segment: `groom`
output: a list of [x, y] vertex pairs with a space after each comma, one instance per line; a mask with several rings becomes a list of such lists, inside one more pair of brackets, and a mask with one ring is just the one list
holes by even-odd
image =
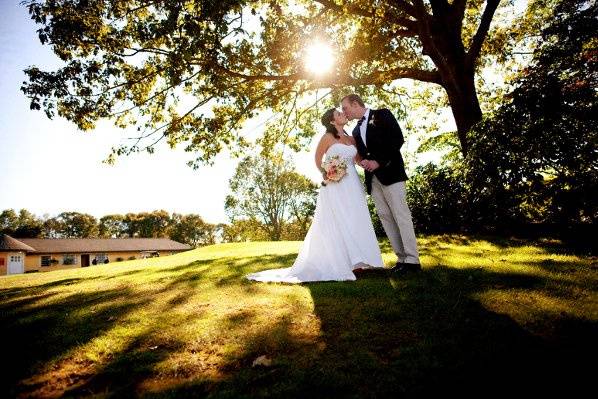
[[343, 112], [349, 120], [358, 119], [357, 125], [353, 132], [359, 154], [362, 158], [361, 165], [365, 170], [365, 181], [368, 193], [373, 197], [377, 212], [392, 246], [398, 258], [397, 264], [390, 270], [394, 272], [408, 272], [421, 270], [416, 240], [410, 211], [406, 202], [406, 195], [405, 182], [407, 178], [400, 149], [404, 141], [401, 130], [393, 114], [386, 108], [375, 110], [366, 108], [362, 99], [357, 94], [351, 94], [344, 97], [341, 102]]

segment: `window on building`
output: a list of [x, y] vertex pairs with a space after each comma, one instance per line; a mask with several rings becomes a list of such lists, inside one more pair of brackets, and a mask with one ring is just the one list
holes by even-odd
[[64, 255], [63, 256], [63, 264], [66, 265], [73, 265], [77, 264], [76, 260], [76, 256], [73, 254], [66, 254]]
[[108, 263], [108, 255], [105, 253], [99, 253], [101, 254], [96, 254], [95, 257], [96, 263], [99, 264]]
[[42, 267], [46, 267], [51, 265], [51, 256], [41, 256], [41, 265]]
[[143, 259], [148, 258], [159, 257], [160, 255], [158, 251], [144, 251], [140, 253], [140, 257]]
[[10, 257], [10, 261], [13, 262], [21, 262], [21, 256], [19, 255], [11, 255]]

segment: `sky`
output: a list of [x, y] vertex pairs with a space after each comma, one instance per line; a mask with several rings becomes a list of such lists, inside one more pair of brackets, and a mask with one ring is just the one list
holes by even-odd
[[[50, 49], [41, 45], [35, 32], [37, 27], [29, 18], [26, 8], [20, 5], [18, 0], [0, 0], [0, 210], [25, 208], [40, 216], [46, 214], [54, 216], [63, 211], [77, 211], [91, 214], [98, 218], [106, 214], [148, 211], [162, 209], [170, 212], [199, 214], [206, 221], [212, 223], [227, 222], [223, 204], [228, 191], [228, 181], [233, 175], [238, 161], [223, 154], [217, 157], [214, 166], [194, 170], [185, 164], [192, 157], [182, 150], [171, 150], [163, 145], [153, 154], [139, 154], [119, 158], [114, 167], [102, 163], [112, 147], [134, 133], [113, 127], [110, 122], [101, 122], [94, 131], [82, 132], [69, 122], [60, 118], [49, 120], [43, 112], [29, 110], [29, 101], [19, 89], [26, 77], [23, 70], [33, 64], [44, 70], [52, 70], [60, 66], [60, 62]], [[295, 156], [298, 171], [316, 180], [319, 176], [308, 151]]]

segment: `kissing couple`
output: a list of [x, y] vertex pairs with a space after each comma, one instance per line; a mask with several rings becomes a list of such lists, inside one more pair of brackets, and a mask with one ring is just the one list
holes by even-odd
[[[368, 209], [363, 185], [355, 167], [359, 165], [364, 169], [366, 192], [372, 196], [378, 214], [398, 260], [391, 272], [409, 272], [421, 270], [416, 240], [410, 211], [407, 204], [405, 182], [407, 178], [400, 150], [404, 140], [400, 127], [392, 112], [387, 109], [371, 109], [366, 107], [362, 99], [355, 93], [344, 97], [341, 102], [342, 112], [334, 108], [325, 112], [321, 119], [325, 131], [318, 144], [315, 154], [315, 163], [325, 177], [326, 184], [320, 188], [313, 219], [297, 257], [292, 267], [267, 270], [247, 275], [248, 279], [255, 281], [297, 283], [321, 281], [339, 281], [356, 280], [355, 272], [367, 269], [380, 269], [384, 266]], [[344, 129], [348, 121], [356, 119], [357, 124], [350, 136]]]

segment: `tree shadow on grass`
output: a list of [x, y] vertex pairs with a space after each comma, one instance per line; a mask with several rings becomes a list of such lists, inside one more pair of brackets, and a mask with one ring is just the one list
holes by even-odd
[[[115, 353], [111, 360], [96, 370], [81, 383], [67, 389], [62, 396], [75, 398], [102, 395], [113, 397], [129, 398], [139, 396], [141, 388], [140, 387], [147, 378], [155, 373], [155, 367], [160, 362], [181, 349], [183, 343], [177, 340], [164, 341], [160, 342], [157, 338], [159, 331], [158, 327], [147, 330], [137, 335], [126, 347]], [[185, 320], [180, 320], [183, 325]]]
[[[215, 287], [224, 286], [231, 292], [255, 289], [261, 285], [243, 279], [246, 273], [271, 267], [291, 265], [294, 255], [198, 261], [182, 266], [172, 275], [154, 274], [164, 285], [151, 293], [167, 295], [163, 314], [158, 315], [153, 327], [142, 332], [82, 382], [74, 382], [63, 395], [69, 397], [102, 395], [114, 397], [146, 396], [151, 397], [353, 397], [358, 398], [396, 396], [421, 397], [433, 395], [490, 396], [518, 393], [536, 396], [563, 392], [570, 395], [589, 387], [589, 370], [583, 370], [583, 364], [596, 358], [596, 322], [559, 315], [549, 316], [535, 330], [518, 323], [505, 312], [488, 310], [475, 296], [489, 290], [543, 292], [558, 296], [543, 277], [525, 274], [494, 273], [485, 269], [427, 268], [421, 273], [396, 278], [381, 272], [353, 282], [312, 283], [297, 287], [297, 291], [308, 290], [313, 302], [313, 319], [320, 328], [314, 336], [299, 335], [296, 322], [305, 322], [306, 315], [296, 316], [290, 303], [265, 323], [262, 312], [268, 311], [266, 307], [243, 307], [243, 303], [234, 304], [237, 311], [225, 313], [214, 336], [242, 333], [248, 325], [258, 326], [241, 335], [240, 349], [229, 353], [218, 367], [219, 377], [200, 371], [182, 376], [179, 382], [169, 382], [147, 391], [144, 383], [161, 379], [155, 368], [161, 361], [190, 348], [175, 332], [202, 315], [201, 310], [191, 313], [177, 313], [176, 308], [185, 305], [188, 297], [199, 284], [209, 282]], [[34, 358], [40, 365], [105, 332], [134, 307], [141, 307], [153, 298], [123, 289], [70, 295], [39, 304], [35, 309], [25, 306], [1, 313], [4, 342], [14, 342], [16, 350], [5, 360], [16, 367], [6, 377], [9, 397], [20, 392], [14, 383], [39, 371], [31, 362]], [[270, 367], [252, 367], [252, 361], [264, 354], [274, 361]], [[94, 315], [85, 312], [91, 305], [107, 305]], [[174, 329], [162, 343], [160, 331], [164, 326]], [[545, 327], [551, 330], [550, 336], [537, 333]], [[39, 339], [42, 331], [48, 331], [47, 340]], [[64, 316], [65, 308], [75, 317]]]
[[[38, 295], [32, 298], [23, 298], [0, 307], [0, 339], [6, 344], [3, 353], [3, 360], [8, 366], [2, 374], [1, 387], [7, 397], [13, 397], [24, 390], [31, 391], [37, 388], [34, 383], [24, 387], [21, 382], [42, 372], [47, 361], [58, 359], [79, 345], [99, 336], [119, 322], [120, 318], [127, 314], [131, 309], [144, 303], [144, 299], [138, 298], [128, 289], [117, 290], [103, 290], [87, 293], [76, 293], [63, 297], [52, 292]], [[56, 287], [56, 284], [47, 284], [46, 287]], [[34, 289], [39, 290], [39, 285]]]
[[19, 297], [26, 298], [37, 295], [41, 293], [45, 293], [49, 289], [62, 287], [83, 282], [83, 281], [96, 279], [96, 277], [88, 278], [69, 278], [61, 279], [37, 285], [33, 284], [22, 287], [18, 287], [4, 288], [0, 289], [0, 299], [2, 300], [1, 307], [5, 302]]
[[[1, 339], [11, 345], [2, 360], [11, 365], [9, 372], [2, 375], [0, 394], [6, 397], [58, 395], [75, 397], [105, 394], [121, 397], [136, 396], [145, 380], [156, 377], [155, 365], [180, 351], [185, 342], [178, 342], [177, 328], [185, 328], [188, 319], [199, 319], [209, 308], [209, 303], [192, 304], [192, 310], [177, 313], [176, 309], [185, 306], [199, 285], [209, 282], [214, 286], [223, 286], [241, 282], [240, 289], [251, 292], [256, 288], [242, 280], [244, 273], [254, 270], [260, 263], [281, 261], [275, 256], [229, 259], [199, 261], [167, 270], [144, 270], [144, 280], [149, 284], [147, 288], [138, 285], [128, 286], [141, 271], [118, 273], [108, 278], [100, 277], [63, 279], [33, 286], [0, 290], [0, 297], [5, 300], [0, 305]], [[97, 363], [90, 360], [88, 366], [79, 367], [73, 357], [77, 350], [96, 338], [109, 334], [114, 337], [110, 330], [121, 327], [131, 313], [139, 312], [156, 299], [164, 301], [164, 311], [153, 314], [153, 326], [140, 333], [133, 333], [132, 339], [124, 348], [115, 350], [108, 348], [110, 357]], [[70, 293], [59, 288], [99, 278], [98, 288], [106, 280], [120, 277], [124, 279], [117, 289]], [[56, 365], [64, 357], [73, 366], [57, 366], [56, 373], [48, 370], [48, 364]], [[231, 318], [230, 325], [237, 325], [244, 317], [238, 314], [239, 318]], [[63, 381], [50, 381], [54, 374]], [[172, 329], [166, 336], [162, 328]], [[169, 342], [160, 341], [165, 336]], [[224, 267], [228, 262], [232, 267]]]
[[353, 397], [375, 397], [399, 394], [410, 396], [444, 395], [452, 393], [461, 396], [491, 396], [501, 393], [553, 394], [557, 392], [570, 393], [588, 383], [583, 376], [589, 376], [584, 366], [596, 353], [596, 347], [590, 337], [598, 332], [596, 322], [560, 317], [549, 321], [557, 331], [562, 328], [563, 334], [552, 334], [550, 339], [534, 334], [507, 315], [490, 311], [473, 298], [474, 294], [496, 287], [505, 289], [544, 290], [544, 279], [526, 275], [497, 274], [481, 269], [467, 270], [439, 267], [414, 275], [386, 278], [382, 277], [365, 279], [354, 285], [338, 289], [339, 283], [309, 285], [316, 313], [321, 320], [327, 347], [320, 360], [326, 364], [330, 374], [326, 381], [348, 381], [339, 386], [314, 388], [313, 394], [332, 389]]
[[215, 287], [223, 287], [238, 283], [248, 290], [252, 290], [255, 285], [245, 279], [245, 275], [252, 272], [273, 267], [290, 267], [297, 255], [295, 254], [287, 255], [268, 255], [244, 258], [227, 258], [196, 261], [170, 269], [172, 271], [176, 271], [177, 273], [163, 271], [155, 272], [157, 274], [162, 273], [167, 274], [162, 281], [166, 284], [163, 289], [164, 292], [180, 287], [194, 287], [207, 280], [211, 282]]
[[[589, 256], [596, 253], [596, 249], [589, 248], [588, 245], [576, 245], [570, 240], [538, 236], [534, 238], [512, 236], [482, 235], [446, 234], [442, 235], [417, 237], [420, 239], [427, 239], [425, 247], [420, 245], [420, 249], [427, 249], [431, 251], [437, 250], [439, 246], [446, 244], [458, 246], [468, 247], [480, 242], [487, 242], [503, 250], [510, 249], [517, 249], [529, 246], [540, 248], [548, 254], [555, 254], [557, 255], [566, 254], [582, 256]], [[393, 252], [389, 244], [387, 239], [382, 239], [382, 251]]]
[[[495, 273], [482, 269], [458, 269], [439, 267], [417, 274], [397, 277], [378, 274], [352, 282], [332, 282], [305, 284], [313, 300], [315, 314], [322, 326], [318, 340], [306, 341], [294, 335], [293, 314], [255, 335], [246, 337], [244, 349], [225, 364], [226, 377], [217, 381], [199, 378], [174, 387], [151, 393], [151, 397], [190, 397], [208, 395], [212, 397], [343, 397], [366, 398], [399, 396], [418, 397], [455, 394], [461, 397], [493, 397], [508, 394], [547, 395], [580, 393], [590, 387], [590, 371], [584, 367], [597, 355], [594, 337], [598, 331], [595, 321], [575, 319], [562, 315], [544, 322], [553, 330], [549, 337], [531, 331], [511, 318], [506, 311], [498, 313], [488, 309], [474, 297], [490, 289], [542, 291], [546, 285], [543, 278], [530, 275]], [[251, 361], [261, 354], [267, 354], [275, 361], [271, 367], [251, 368]], [[251, 323], [254, 313], [247, 311], [232, 317], [230, 323]]]

